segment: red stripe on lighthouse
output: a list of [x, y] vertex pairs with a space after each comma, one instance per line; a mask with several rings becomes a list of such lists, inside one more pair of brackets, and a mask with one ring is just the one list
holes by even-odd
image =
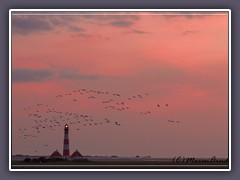
[[64, 158], [65, 157], [69, 157], [70, 156], [69, 143], [69, 138], [68, 134], [69, 128], [67, 124], [66, 123], [64, 130], [64, 138], [63, 153]]

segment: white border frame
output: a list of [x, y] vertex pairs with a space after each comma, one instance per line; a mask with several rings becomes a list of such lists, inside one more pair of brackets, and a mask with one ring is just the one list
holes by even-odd
[[[10, 9], [9, 12], [9, 171], [231, 171], [231, 10], [229, 9]], [[12, 65], [12, 59], [11, 54], [12, 48], [12, 35], [11, 22], [12, 12], [23, 12], [21, 11], [27, 12], [31, 12], [35, 11], [44, 12], [83, 12], [95, 11], [104, 12], [119, 12], [117, 11], [126, 12], [169, 12], [169, 11], [174, 12], [179, 12], [183, 11], [188, 12], [195, 12], [193, 11], [202, 12], [208, 11], [213, 12], [228, 12], [228, 32], [229, 30], [228, 37], [228, 96], [228, 127], [229, 125], [228, 134], [228, 151], [229, 169], [159, 169], [103, 169], [12, 169], [12, 148], [11, 144], [12, 134], [12, 119], [11, 115], [12, 111], [12, 79], [11, 75]], [[45, 14], [44, 15], [57, 15], [55, 14]], [[67, 14], [56, 14], [59, 15], [69, 15]], [[41, 15], [43, 14], [33, 14], [36, 15]], [[30, 15], [32, 14], [27, 14]]]

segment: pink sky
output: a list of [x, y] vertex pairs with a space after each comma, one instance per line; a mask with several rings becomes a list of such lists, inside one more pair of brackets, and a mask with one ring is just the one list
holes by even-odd
[[[97, 155], [142, 156], [149, 155], [156, 157], [192, 156], [197, 157], [228, 157], [228, 15], [224, 13], [168, 13], [119, 13], [115, 12], [108, 15], [85, 12], [85, 13], [69, 15], [12, 15], [12, 22], [12, 137], [12, 154], [33, 154], [49, 155], [57, 148], [62, 154], [63, 142], [63, 128], [67, 121], [70, 129], [70, 153], [77, 149], [84, 155]], [[64, 122], [58, 115], [46, 113], [47, 109], [46, 105], [54, 108], [58, 111], [91, 115], [97, 125], [82, 126], [87, 122], [83, 119], [79, 119], [82, 123], [76, 123], [73, 117], [63, 116]], [[35, 120], [45, 122], [48, 126], [53, 116], [60, 122], [60, 126], [53, 131], [46, 128], [37, 134], [34, 128], [36, 124]], [[83, 88], [90, 90], [108, 91], [110, 94], [82, 93], [73, 91]], [[104, 107], [112, 105], [117, 107], [119, 102], [124, 102], [128, 110], [119, 111]], [[104, 118], [119, 122], [122, 126], [118, 126], [113, 123], [105, 123]], [[37, 138], [29, 137], [23, 140], [24, 134], [37, 135]], [[32, 113], [41, 114], [40, 118], [28, 116]], [[140, 95], [144, 98], [127, 99], [133, 96]], [[110, 99], [114, 99], [109, 105], [102, 102]], [[111, 94], [120, 93], [120, 98]], [[56, 95], [65, 95], [57, 99]], [[140, 112], [152, 112], [146, 115]], [[18, 131], [25, 128], [24, 133]], [[95, 99], [87, 98], [94, 95]], [[175, 123], [167, 121], [172, 119]], [[38, 107], [37, 104], [45, 104]]]

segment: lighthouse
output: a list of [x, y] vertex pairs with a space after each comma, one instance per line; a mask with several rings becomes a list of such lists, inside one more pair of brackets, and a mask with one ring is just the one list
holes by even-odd
[[66, 123], [64, 130], [64, 138], [63, 153], [63, 157], [69, 157], [70, 156], [69, 143], [69, 128], [67, 124]]

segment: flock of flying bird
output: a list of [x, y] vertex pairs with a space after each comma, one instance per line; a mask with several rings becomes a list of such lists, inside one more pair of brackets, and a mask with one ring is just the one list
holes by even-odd
[[[122, 124], [118, 121], [113, 120], [108, 118], [101, 119], [94, 118], [93, 115], [74, 112], [64, 111], [57, 110], [57, 109], [46, 104], [35, 104], [37, 105], [26, 107], [23, 109], [26, 113], [27, 118], [33, 123], [31, 129], [27, 128], [18, 128], [20, 134], [19, 138], [24, 139], [33, 138], [37, 138], [40, 134], [46, 130], [54, 131], [58, 128], [62, 128], [66, 124], [76, 128], [75, 130], [79, 131], [81, 127], [89, 126], [100, 126], [108, 124], [120, 127]], [[100, 102], [106, 110], [127, 111], [131, 111], [132, 108], [129, 104], [129, 102], [139, 99], [139, 100], [144, 98], [150, 94], [146, 93], [129, 96], [124, 98], [121, 94], [117, 93], [111, 93], [108, 91], [103, 91], [83, 89], [76, 90], [72, 90], [71, 92], [55, 95], [56, 100], [60, 100], [66, 98], [76, 104], [81, 99], [81, 95], [90, 101], [98, 99], [102, 100]], [[169, 108], [169, 104], [156, 104], [154, 108]], [[146, 110], [138, 113], [144, 115], [148, 115], [152, 114], [150, 110]], [[178, 121], [168, 120], [168, 123], [181, 123]], [[98, 96], [104, 95], [104, 100]], [[45, 143], [44, 146], [48, 146]]]

